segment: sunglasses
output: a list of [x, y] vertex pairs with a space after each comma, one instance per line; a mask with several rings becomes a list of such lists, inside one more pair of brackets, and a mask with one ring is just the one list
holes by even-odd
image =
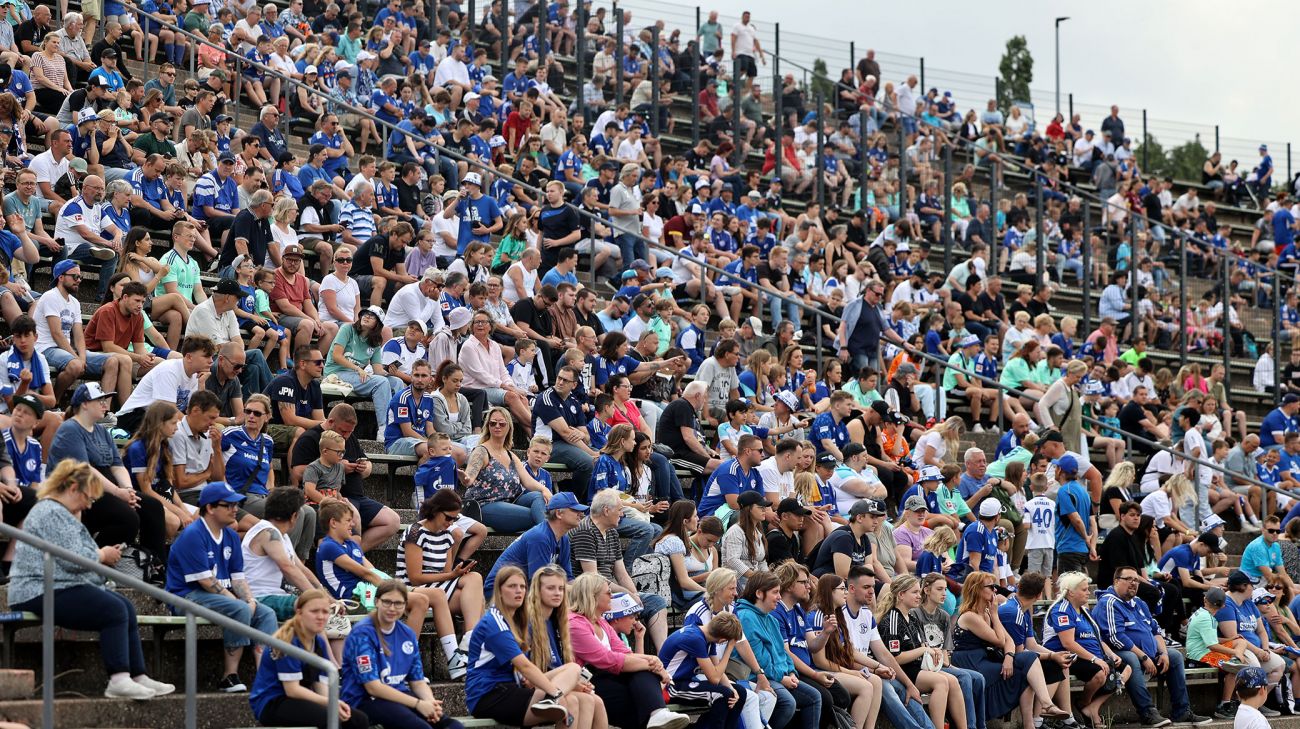
[[1280, 529], [1271, 528], [1264, 530], [1268, 533], [1271, 534], [1281, 534], [1282, 530]]
[[237, 503], [227, 502], [221, 501], [214, 504], [217, 508], [235, 508], [239, 505]]
[[264, 417], [267, 413], [264, 412], [257, 409], [251, 409], [245, 408], [243, 412], [246, 416], [253, 417]]
[[353, 262], [353, 258], [335, 258], [335, 263], [349, 263]]
[[[246, 364], [233, 364], [232, 367], [233, 371], [238, 372], [242, 371], [246, 368]], [[248, 413], [247, 409], [245, 412]]]

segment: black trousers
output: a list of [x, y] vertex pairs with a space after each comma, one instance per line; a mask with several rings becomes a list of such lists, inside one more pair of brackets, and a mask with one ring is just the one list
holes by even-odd
[[138, 543], [161, 559], [166, 559], [167, 550], [164, 508], [160, 500], [149, 498], [141, 498], [138, 510], [116, 496], [104, 493], [92, 507], [83, 512], [82, 521], [99, 546], [112, 546]]
[[[324, 729], [327, 725], [327, 707], [313, 702], [281, 696], [270, 701], [264, 708], [257, 721], [264, 726], [312, 726]], [[368, 717], [357, 708], [353, 707], [348, 722], [339, 721], [339, 729], [365, 729], [370, 726]]]
[[651, 714], [665, 705], [661, 685], [657, 676], [647, 671], [635, 671], [619, 674], [600, 672], [593, 676], [592, 682], [596, 693], [603, 701], [609, 716], [610, 724], [622, 727], [645, 727]]

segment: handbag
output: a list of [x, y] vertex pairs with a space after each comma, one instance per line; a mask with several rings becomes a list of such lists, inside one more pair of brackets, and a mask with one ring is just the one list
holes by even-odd
[[324, 632], [327, 639], [332, 640], [344, 639], [349, 636], [352, 628], [352, 623], [348, 616], [350, 612], [359, 608], [359, 603], [349, 600], [337, 600], [331, 603], [329, 615]]
[[127, 576], [152, 584], [162, 584], [165, 580], [165, 565], [148, 549], [134, 545], [130, 545], [121, 549], [121, 559], [113, 566], [116, 570]]

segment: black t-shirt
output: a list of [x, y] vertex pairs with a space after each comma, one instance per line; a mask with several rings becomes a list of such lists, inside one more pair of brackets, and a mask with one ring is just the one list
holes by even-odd
[[394, 182], [398, 192], [398, 208], [404, 212], [413, 215], [417, 214], [420, 209], [420, 191], [418, 185], [409, 185], [399, 178]]
[[265, 392], [272, 401], [272, 423], [285, 424], [280, 415], [279, 403], [290, 403], [294, 405], [295, 414], [300, 417], [311, 418], [313, 411], [323, 410], [323, 396], [318, 379], [309, 380], [307, 387], [302, 386], [294, 373], [290, 372], [272, 379]]
[[694, 453], [687, 444], [681, 433], [681, 427], [689, 427], [698, 433], [699, 425], [698, 416], [693, 405], [685, 399], [679, 399], [670, 403], [661, 414], [656, 429], [656, 442], [667, 446], [675, 452], [683, 454]]
[[241, 210], [234, 218], [220, 253], [220, 265], [224, 266], [229, 265], [238, 254], [235, 244], [236, 239], [243, 238], [248, 241], [248, 250], [256, 266], [265, 260], [272, 237], [268, 219], [258, 219], [250, 210]]
[[23, 40], [31, 42], [35, 45], [38, 52], [45, 36], [54, 29], [41, 26], [38, 26], [34, 19], [29, 19], [17, 25], [14, 30], [15, 48], [21, 53], [26, 53], [22, 45]]
[[558, 208], [550, 207], [544, 208], [539, 215], [538, 227], [543, 239], [563, 239], [581, 227], [581, 219], [571, 207], [565, 205]]
[[554, 332], [553, 320], [549, 312], [538, 308], [532, 298], [522, 298], [511, 307], [511, 314], [514, 321], [528, 324], [536, 332], [545, 336], [552, 336]]
[[371, 257], [381, 257], [385, 270], [393, 271], [396, 265], [404, 262], [406, 255], [406, 249], [394, 250], [387, 235], [376, 235], [364, 242], [354, 255], [353, 269], [350, 275], [354, 276], [367, 275], [374, 275], [374, 269], [372, 264]]
[[845, 554], [849, 556], [852, 566], [863, 566], [873, 551], [867, 535], [863, 536], [860, 541], [855, 538], [849, 526], [845, 525], [835, 530], [823, 540], [816, 556], [812, 570], [816, 577], [835, 573], [834, 561], [833, 557], [837, 554]]
[[[295, 444], [290, 457], [290, 467], [305, 466], [320, 458], [320, 438], [324, 431], [324, 425], [317, 425], [304, 431]], [[357, 499], [364, 497], [363, 485], [365, 481], [360, 473], [349, 472], [345, 470], [344, 480], [339, 493], [346, 498]], [[345, 440], [344, 459], [349, 462], [355, 462], [365, 457], [365, 453], [354, 433]]]
[[961, 293], [953, 295], [953, 300], [961, 305], [963, 314], [969, 317], [973, 317], [978, 320], [983, 319], [985, 315], [984, 309], [980, 302], [968, 293]]
[[1135, 534], [1130, 534], [1121, 527], [1111, 531], [1098, 547], [1099, 558], [1097, 580], [1097, 586], [1100, 591], [1113, 586], [1115, 567], [1125, 565], [1142, 565], [1147, 563], [1148, 557], [1146, 548], [1140, 537]]
[[1100, 515], [1110, 515], [1119, 516], [1118, 512], [1110, 506], [1112, 501], [1117, 500], [1123, 503], [1132, 499], [1132, 494], [1127, 492], [1119, 486], [1112, 486], [1105, 489], [1101, 497], [1100, 510]]
[[773, 287], [779, 290], [788, 290], [789, 286], [789, 274], [781, 269], [774, 269], [765, 262], [759, 265], [757, 273], [760, 283], [764, 280], [769, 281]]
[[1076, 212], [1071, 212], [1067, 210], [1060, 215], [1059, 225], [1064, 237], [1068, 239], [1074, 230], [1081, 227], [1083, 220], [1082, 211]]
[[597, 177], [587, 182], [586, 187], [597, 190], [597, 199], [601, 204], [608, 205], [610, 202], [610, 197], [611, 191], [615, 183], [614, 182], [606, 183], [602, 183]]
[[[880, 619], [878, 627], [881, 639], [890, 654], [896, 657], [901, 653], [917, 649], [926, 645], [920, 626], [896, 607], [891, 609]], [[900, 663], [900, 668], [914, 681], [921, 670], [921, 658], [907, 663]]]
[[223, 384], [219, 382], [219, 377], [216, 370], [216, 364], [214, 363], [211, 376], [206, 381], [205, 389], [218, 395], [221, 402], [220, 413], [222, 417], [237, 417], [243, 413], [237, 415], [233, 410], [233, 403], [236, 399], [243, 400], [241, 381], [235, 376]]
[[793, 559], [801, 564], [804, 560], [801, 547], [799, 532], [795, 532], [792, 536], [787, 536], [780, 528], [770, 530], [767, 534], [767, 547], [766, 560], [769, 565], [774, 567], [784, 561]]
[[978, 298], [977, 303], [981, 310], [986, 313], [1002, 318], [1005, 308], [1005, 298], [1000, 294], [994, 297], [985, 291]]
[[1050, 309], [1048, 305], [1035, 298], [1030, 300], [1026, 308], [1031, 317], [1031, 321], [1040, 315], [1046, 313], [1050, 313]]
[[1154, 192], [1148, 192], [1142, 199], [1142, 203], [1146, 211], [1146, 215], [1153, 220], [1160, 221], [1162, 216], [1162, 205], [1159, 196]]
[[1300, 390], [1300, 365], [1296, 365], [1289, 362], [1282, 367], [1282, 377], [1279, 385], [1293, 389]]

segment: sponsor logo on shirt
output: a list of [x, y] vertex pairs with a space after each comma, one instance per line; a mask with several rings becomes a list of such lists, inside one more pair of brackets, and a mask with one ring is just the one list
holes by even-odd
[[369, 673], [372, 667], [370, 655], [359, 655], [356, 660], [358, 673]]
[[888, 650], [892, 653], [900, 651], [900, 640], [890, 640], [888, 646]]

